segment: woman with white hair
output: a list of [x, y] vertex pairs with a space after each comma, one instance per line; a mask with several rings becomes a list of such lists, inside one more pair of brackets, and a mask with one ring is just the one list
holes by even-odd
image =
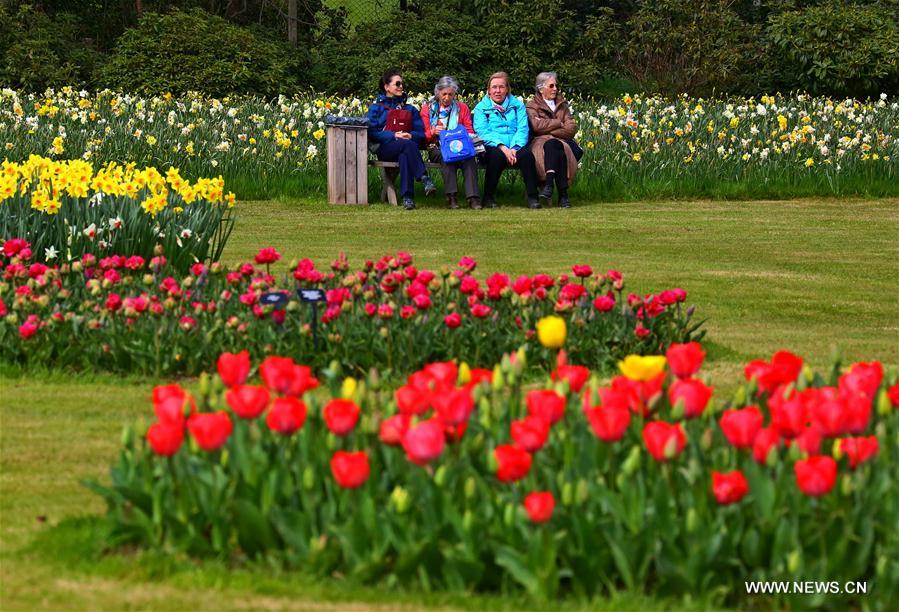
[[434, 95], [427, 104], [423, 105], [421, 111], [429, 157], [432, 162], [442, 164], [442, 172], [447, 203], [450, 209], [458, 209], [457, 192], [457, 170], [462, 169], [466, 198], [471, 209], [481, 209], [477, 163], [474, 156], [457, 162], [443, 162], [440, 146], [440, 134], [446, 130], [456, 129], [460, 126], [464, 127], [470, 136], [474, 136], [470, 111], [466, 104], [456, 99], [460, 88], [456, 79], [451, 76], [443, 76], [437, 82], [434, 89]]
[[558, 203], [561, 208], [569, 208], [568, 187], [576, 175], [578, 162], [584, 152], [573, 139], [577, 131], [577, 126], [573, 118], [568, 104], [558, 90], [557, 77], [556, 72], [541, 72], [536, 79], [536, 95], [527, 102], [526, 106], [530, 128], [531, 139], [529, 147], [534, 157], [538, 178], [546, 183], [539, 195], [549, 206], [553, 195], [553, 183], [558, 189], [559, 198]]

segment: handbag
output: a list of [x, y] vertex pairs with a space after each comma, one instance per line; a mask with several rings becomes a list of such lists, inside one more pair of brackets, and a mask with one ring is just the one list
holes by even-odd
[[452, 163], [466, 160], [474, 157], [476, 153], [471, 137], [464, 126], [457, 126], [456, 128], [443, 130], [439, 135], [440, 149], [442, 158], [445, 163]]
[[[389, 108], [388, 111], [384, 129], [385, 131], [400, 132], [411, 132], [412, 126], [412, 112], [401, 108]], [[386, 105], [381, 105], [387, 108]]]

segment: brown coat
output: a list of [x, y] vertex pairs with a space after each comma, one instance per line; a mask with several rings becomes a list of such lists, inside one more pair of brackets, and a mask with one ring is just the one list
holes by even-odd
[[554, 113], [540, 95], [536, 95], [526, 102], [526, 109], [529, 121], [531, 140], [529, 146], [535, 158], [538, 176], [541, 180], [545, 180], [544, 145], [549, 139], [557, 139], [562, 141], [566, 157], [569, 182], [573, 180], [577, 171], [577, 160], [574, 155], [566, 140], [573, 139], [577, 131], [577, 125], [573, 119], [567, 102], [561, 95], [557, 97], [557, 105]]

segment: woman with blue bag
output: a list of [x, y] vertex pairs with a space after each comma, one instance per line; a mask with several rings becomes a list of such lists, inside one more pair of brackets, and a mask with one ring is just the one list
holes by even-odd
[[527, 111], [522, 101], [511, 95], [508, 75], [504, 72], [496, 72], [488, 80], [488, 94], [475, 106], [473, 124], [475, 132], [484, 142], [486, 146], [484, 157], [486, 168], [484, 194], [484, 207], [495, 208], [495, 195], [501, 174], [506, 167], [516, 167], [520, 169], [524, 182], [529, 208], [540, 208], [537, 191], [537, 176], [534, 156], [527, 147], [529, 132]]
[[436, 192], [436, 187], [428, 175], [420, 153], [419, 145], [425, 141], [424, 127], [418, 109], [407, 103], [401, 73], [396, 69], [389, 69], [383, 75], [380, 81], [380, 92], [375, 102], [368, 108], [368, 132], [370, 148], [381, 161], [395, 161], [399, 163], [400, 189], [403, 205], [406, 210], [415, 210], [414, 187], [415, 180], [422, 180], [426, 196]]
[[458, 209], [457, 192], [457, 170], [462, 169], [466, 198], [471, 209], [481, 209], [478, 181], [477, 163], [471, 136], [475, 135], [470, 112], [466, 104], [455, 99], [459, 89], [459, 83], [451, 76], [443, 76], [438, 81], [434, 89], [434, 95], [421, 111], [421, 116], [424, 126], [425, 139], [428, 144], [429, 159], [435, 163], [441, 163], [447, 204], [450, 209]]

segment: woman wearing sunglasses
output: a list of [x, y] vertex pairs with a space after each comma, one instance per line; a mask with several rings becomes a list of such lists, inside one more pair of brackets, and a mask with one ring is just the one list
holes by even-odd
[[401, 74], [398, 69], [389, 69], [383, 75], [380, 81], [380, 92], [375, 102], [368, 109], [370, 149], [375, 153], [380, 161], [392, 161], [399, 162], [400, 190], [403, 206], [406, 210], [414, 210], [414, 184], [416, 180], [422, 181], [426, 195], [431, 195], [436, 192], [436, 187], [428, 175], [420, 151], [420, 146], [425, 140], [424, 126], [418, 109], [406, 102], [405, 88]]
[[575, 176], [578, 162], [584, 152], [573, 139], [577, 131], [577, 127], [568, 104], [558, 90], [556, 72], [541, 72], [536, 79], [536, 95], [526, 103], [532, 141], [528, 145], [534, 157], [538, 178], [546, 183], [539, 195], [547, 205], [551, 204], [554, 183], [558, 190], [558, 205], [563, 208], [571, 207], [568, 195], [568, 186]]

